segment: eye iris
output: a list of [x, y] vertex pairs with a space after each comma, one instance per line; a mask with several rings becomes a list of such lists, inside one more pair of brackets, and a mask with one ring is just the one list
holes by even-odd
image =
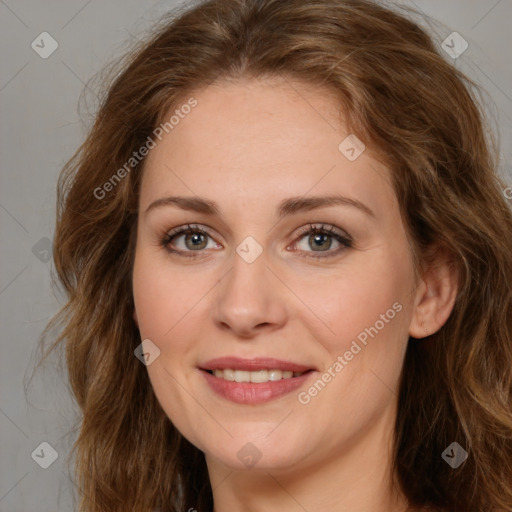
[[[195, 233], [190, 234], [186, 234], [185, 241], [187, 248], [194, 250], [200, 249], [204, 248], [206, 244], [205, 242], [206, 238], [205, 238], [204, 234], [195, 232]], [[193, 245], [189, 246], [188, 243], [191, 240]], [[195, 243], [198, 242], [203, 244], [199, 245]]]
[[[326, 252], [332, 247], [332, 236], [330, 232], [327, 232], [322, 229], [316, 229], [311, 226], [311, 229], [309, 233], [308, 242], [313, 250], [313, 252]], [[196, 252], [203, 249], [207, 246], [207, 242], [208, 234], [196, 229], [192, 229], [189, 225], [189, 230], [183, 230], [180, 236], [185, 236], [185, 245], [189, 251]], [[171, 239], [175, 237], [179, 235], [174, 235]]]
[[[313, 247], [315, 251], [318, 249], [328, 249], [330, 248], [332, 244], [332, 240], [329, 235], [322, 233], [318, 233], [310, 235], [309, 240], [314, 242], [312, 247]], [[325, 238], [327, 238], [328, 242], [329, 242], [326, 247], [325, 245]], [[319, 243], [320, 241], [320, 245], [316, 245], [318, 241]], [[322, 238], [323, 240], [324, 238], [323, 243], [322, 242]]]

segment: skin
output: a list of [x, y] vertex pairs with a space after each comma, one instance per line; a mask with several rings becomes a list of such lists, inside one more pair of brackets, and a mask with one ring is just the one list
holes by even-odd
[[[142, 339], [151, 339], [161, 353], [147, 369], [155, 393], [166, 414], [185, 437], [205, 453], [217, 511], [333, 511], [396, 512], [408, 509], [390, 471], [393, 429], [397, 411], [398, 382], [409, 337], [421, 338], [436, 331], [445, 323], [453, 307], [457, 282], [444, 263], [415, 282], [411, 252], [390, 180], [390, 170], [373, 158], [369, 148], [351, 162], [337, 148], [347, 136], [336, 99], [325, 89], [283, 79], [243, 80], [213, 84], [192, 94], [199, 104], [152, 149], [146, 160], [141, 188], [133, 278], [134, 314]], [[318, 368], [300, 390], [266, 403], [254, 405], [236, 404], [212, 392], [197, 366], [210, 359], [230, 355], [241, 357], [274, 357]], [[403, 307], [308, 404], [299, 403], [298, 392], [307, 390], [349, 348], [360, 332], [376, 323], [397, 302]], [[336, 193], [359, 200], [375, 212], [373, 217], [352, 206], [335, 205], [278, 217], [276, 209], [282, 199]], [[202, 196], [219, 204], [220, 216], [186, 211], [172, 204], [144, 212], [155, 199], [170, 196]], [[341, 244], [328, 235], [319, 259], [309, 235], [297, 235], [299, 229], [312, 223], [350, 234], [354, 245], [334, 254]], [[169, 244], [196, 257], [188, 258], [167, 252], [160, 241], [171, 229], [192, 222], [210, 234], [195, 243], [180, 235]], [[246, 262], [235, 250], [250, 235], [264, 250], [253, 263]], [[262, 457], [250, 468], [236, 456], [248, 441], [257, 447]]]

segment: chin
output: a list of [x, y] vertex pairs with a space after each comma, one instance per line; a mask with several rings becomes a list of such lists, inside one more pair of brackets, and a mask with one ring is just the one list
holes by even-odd
[[307, 441], [300, 442], [290, 438], [289, 432], [283, 429], [282, 436], [275, 433], [268, 434], [269, 430], [267, 425], [263, 428], [257, 429], [252, 425], [246, 429], [238, 427], [236, 435], [222, 443], [218, 443], [214, 446], [205, 445], [205, 452], [207, 456], [216, 459], [224, 465], [237, 470], [251, 469], [256, 470], [276, 470], [289, 468], [297, 464], [305, 455], [304, 450]]

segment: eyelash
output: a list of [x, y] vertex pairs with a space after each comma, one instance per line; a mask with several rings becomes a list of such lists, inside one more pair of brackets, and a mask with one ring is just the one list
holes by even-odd
[[[319, 251], [319, 255], [313, 254], [308, 254], [305, 256], [317, 259], [332, 257], [336, 256], [345, 249], [352, 247], [352, 241], [350, 237], [342, 235], [333, 231], [336, 227], [329, 225], [330, 229], [325, 229], [324, 223], [319, 227], [310, 223], [309, 226], [305, 226], [299, 230], [295, 243], [305, 237], [305, 235], [314, 234], [325, 234], [334, 238], [343, 245], [334, 251]], [[171, 249], [168, 246], [174, 239], [183, 234], [189, 234], [198, 233], [203, 234], [211, 238], [207, 231], [201, 229], [196, 225], [187, 224], [186, 226], [179, 227], [165, 234], [160, 243], [163, 248], [170, 253], [175, 254], [181, 257], [189, 257], [193, 258], [197, 257], [194, 253], [203, 251], [186, 251]], [[302, 252], [308, 253], [311, 251], [301, 251]], [[327, 254], [321, 255], [322, 252]]]

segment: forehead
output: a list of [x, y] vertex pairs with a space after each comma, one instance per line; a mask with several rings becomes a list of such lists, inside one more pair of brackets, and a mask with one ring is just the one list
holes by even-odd
[[389, 171], [371, 156], [367, 147], [356, 160], [349, 160], [343, 150], [353, 139], [343, 122], [342, 107], [332, 91], [312, 84], [276, 78], [264, 80], [242, 80], [217, 83], [193, 92], [163, 118], [167, 119], [192, 97], [198, 104], [186, 114], [182, 113], [178, 122], [162, 138], [150, 152], [145, 163], [140, 202], [148, 203], [164, 191], [206, 195], [205, 190], [218, 197], [229, 193], [240, 198], [255, 199], [302, 195], [313, 189], [315, 193], [338, 191], [356, 196], [362, 201], [382, 203], [386, 207], [386, 200], [393, 200], [383, 188], [383, 183], [389, 188]]

